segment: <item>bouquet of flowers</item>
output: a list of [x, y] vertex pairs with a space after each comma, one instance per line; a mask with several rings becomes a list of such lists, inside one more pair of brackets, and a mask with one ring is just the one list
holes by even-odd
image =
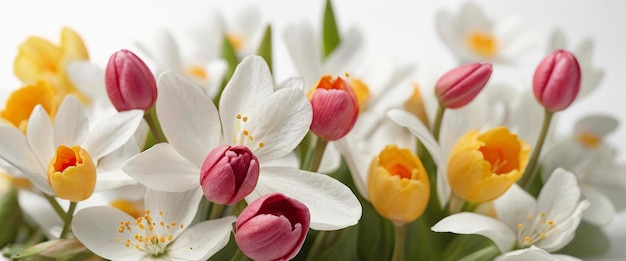
[[605, 115], [588, 115], [578, 122], [571, 137], [556, 136], [553, 123], [572, 104], [594, 90], [604, 73], [591, 64], [592, 42], [586, 42], [573, 52], [566, 50], [564, 33], [556, 29], [544, 60], [537, 61], [531, 87], [519, 89], [490, 81], [494, 68], [512, 62], [516, 53], [531, 45], [521, 37], [505, 37], [475, 3], [465, 3], [457, 15], [442, 10], [435, 19], [439, 35], [461, 64], [442, 73], [427, 73], [416, 82], [413, 65], [399, 66], [388, 58], [372, 62], [369, 71], [360, 69], [364, 38], [358, 27], [341, 31], [330, 0], [326, 1], [319, 35], [309, 23], [290, 24], [282, 35], [297, 74], [287, 79], [274, 79], [272, 25], [264, 26], [256, 9], [246, 9], [239, 24], [227, 24], [217, 13], [209, 26], [194, 28], [192, 48], [183, 50], [174, 35], [162, 30], [154, 42], [142, 42], [112, 54], [104, 68], [89, 59], [88, 49], [77, 31], [63, 27], [59, 45], [37, 36], [28, 37], [19, 47], [14, 63], [14, 73], [24, 85], [8, 94], [0, 112], [0, 236], [3, 257], [12, 260], [492, 260], [572, 260], [605, 253], [610, 243], [601, 228], [624, 206], [626, 183], [623, 166], [616, 162], [616, 150], [603, 139], [617, 128], [617, 120]]

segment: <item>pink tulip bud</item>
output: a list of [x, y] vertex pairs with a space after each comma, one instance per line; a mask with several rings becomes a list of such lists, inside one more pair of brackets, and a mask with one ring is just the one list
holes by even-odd
[[155, 102], [157, 97], [157, 90], [155, 78], [150, 70], [144, 62], [133, 53], [124, 49], [114, 53], [110, 58], [107, 65], [105, 81], [108, 95], [115, 108], [119, 111], [123, 111], [135, 109], [147, 110], [151, 108]]
[[205, 197], [210, 201], [215, 203], [231, 205], [238, 202], [253, 191], [256, 186], [259, 175], [259, 162], [257, 158], [246, 146], [240, 145], [233, 146], [223, 145], [215, 148], [209, 153], [202, 164], [200, 176], [200, 181]]
[[310, 129], [316, 135], [331, 141], [337, 140], [343, 137], [352, 129], [356, 122], [359, 111], [358, 101], [354, 92], [348, 83], [338, 76], [334, 81], [331, 76], [325, 76], [321, 78], [316, 87], [309, 92], [309, 97], [311, 101], [313, 113], [312, 123]]
[[483, 89], [490, 77], [492, 72], [492, 65], [489, 63], [485, 63], [473, 62], [453, 69], [442, 76], [436, 84], [435, 93], [441, 105], [447, 108], [454, 109], [464, 106], [473, 100], [480, 92]]
[[581, 79], [581, 71], [576, 57], [570, 52], [563, 50], [556, 50], [541, 61], [535, 72], [533, 82], [533, 88], [536, 99], [550, 112], [560, 111], [566, 109], [575, 99], [580, 89]]
[[243, 210], [236, 221], [235, 230], [235, 240], [241, 251], [247, 256], [255, 260], [289, 260], [296, 256], [303, 244], [307, 234], [310, 222], [310, 214], [308, 208], [302, 203], [298, 201], [287, 197], [279, 193], [272, 193], [264, 196], [254, 201]]

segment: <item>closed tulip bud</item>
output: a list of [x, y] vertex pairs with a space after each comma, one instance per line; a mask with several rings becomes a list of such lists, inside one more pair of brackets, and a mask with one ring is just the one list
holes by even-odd
[[572, 53], [564, 50], [556, 50], [541, 61], [535, 72], [533, 80], [533, 88], [536, 99], [550, 112], [554, 112], [563, 110], [570, 106], [575, 99], [580, 89], [581, 81], [581, 72], [580, 67], [576, 58]]
[[258, 159], [246, 146], [240, 145], [233, 146], [223, 145], [212, 150], [207, 156], [201, 167], [200, 181], [205, 197], [210, 201], [215, 203], [231, 205], [238, 202], [253, 191], [256, 186], [258, 180], [260, 168]]
[[79, 202], [88, 198], [93, 194], [96, 182], [96, 168], [88, 152], [79, 146], [68, 147], [61, 145], [57, 149], [55, 154], [48, 166], [48, 179], [51, 186], [57, 197], [75, 202]]
[[157, 97], [157, 92], [156, 81], [151, 71], [143, 61], [133, 53], [127, 50], [120, 50], [112, 55], [109, 60], [106, 69], [106, 77], [105, 77], [107, 93], [114, 107], [119, 111], [123, 111], [135, 109], [148, 110], [154, 105]]
[[235, 240], [241, 251], [247, 256], [257, 261], [266, 260], [289, 260], [296, 256], [300, 250], [303, 244], [307, 234], [310, 222], [310, 214], [308, 208], [302, 203], [298, 201], [287, 197], [279, 193], [272, 193], [264, 196], [256, 200], [246, 207], [239, 216], [235, 225]]
[[483, 63], [475, 62], [460, 66], [448, 72], [441, 77], [436, 84], [435, 93], [441, 106], [452, 109], [463, 107], [474, 99], [484, 87], [490, 78], [492, 71], [492, 65], [489, 63]]
[[316, 87], [309, 92], [309, 97], [311, 101], [313, 113], [312, 123], [310, 129], [316, 135], [331, 141], [337, 140], [343, 137], [352, 129], [356, 122], [359, 111], [359, 107], [356, 95], [348, 83], [338, 76], [334, 81], [331, 76], [325, 76], [321, 78]]
[[417, 156], [408, 149], [400, 149], [395, 145], [389, 145], [376, 157], [373, 160], [370, 166], [368, 182], [368, 191], [371, 202], [374, 207], [379, 214], [398, 225], [409, 223], [420, 217], [423, 213], [429, 200], [430, 194], [430, 185], [428, 175], [423, 165]]

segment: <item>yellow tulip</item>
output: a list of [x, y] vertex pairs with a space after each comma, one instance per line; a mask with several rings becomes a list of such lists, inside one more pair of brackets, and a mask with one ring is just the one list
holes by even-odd
[[67, 147], [62, 145], [57, 148], [56, 153], [50, 162], [48, 168], [48, 179], [51, 186], [56, 195], [60, 198], [76, 202], [84, 200], [90, 197], [94, 192], [96, 181], [96, 168], [89, 154], [84, 149], [79, 146]]
[[41, 80], [23, 87], [11, 93], [6, 103], [4, 110], [0, 111], [0, 117], [14, 126], [25, 132], [27, 123], [31, 113], [37, 104], [40, 104], [53, 118], [56, 112], [56, 104], [54, 91], [48, 82]]

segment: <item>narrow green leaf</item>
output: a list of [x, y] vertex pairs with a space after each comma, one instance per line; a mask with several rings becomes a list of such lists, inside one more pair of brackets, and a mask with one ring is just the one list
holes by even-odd
[[22, 212], [18, 202], [17, 188], [13, 184], [10, 178], [0, 177], [0, 220], [3, 222], [0, 222], [0, 244], [0, 249], [6, 245], [15, 241], [20, 225], [22, 222]]
[[271, 72], [273, 71], [272, 58], [272, 32], [271, 25], [268, 24], [264, 33], [264, 35], [257, 51], [258, 55], [264, 58]]
[[327, 0], [324, 13], [323, 24], [323, 36], [324, 58], [327, 58], [332, 51], [340, 44], [340, 37], [332, 5], [331, 0]]
[[239, 61], [235, 50], [231, 42], [226, 35], [224, 39], [222, 44], [221, 55], [223, 59], [227, 62], [228, 68], [225, 74], [219, 91], [213, 101], [216, 106], [219, 106], [219, 101], [221, 97], [223, 91], [226, 85], [234, 73], [236, 67]]

